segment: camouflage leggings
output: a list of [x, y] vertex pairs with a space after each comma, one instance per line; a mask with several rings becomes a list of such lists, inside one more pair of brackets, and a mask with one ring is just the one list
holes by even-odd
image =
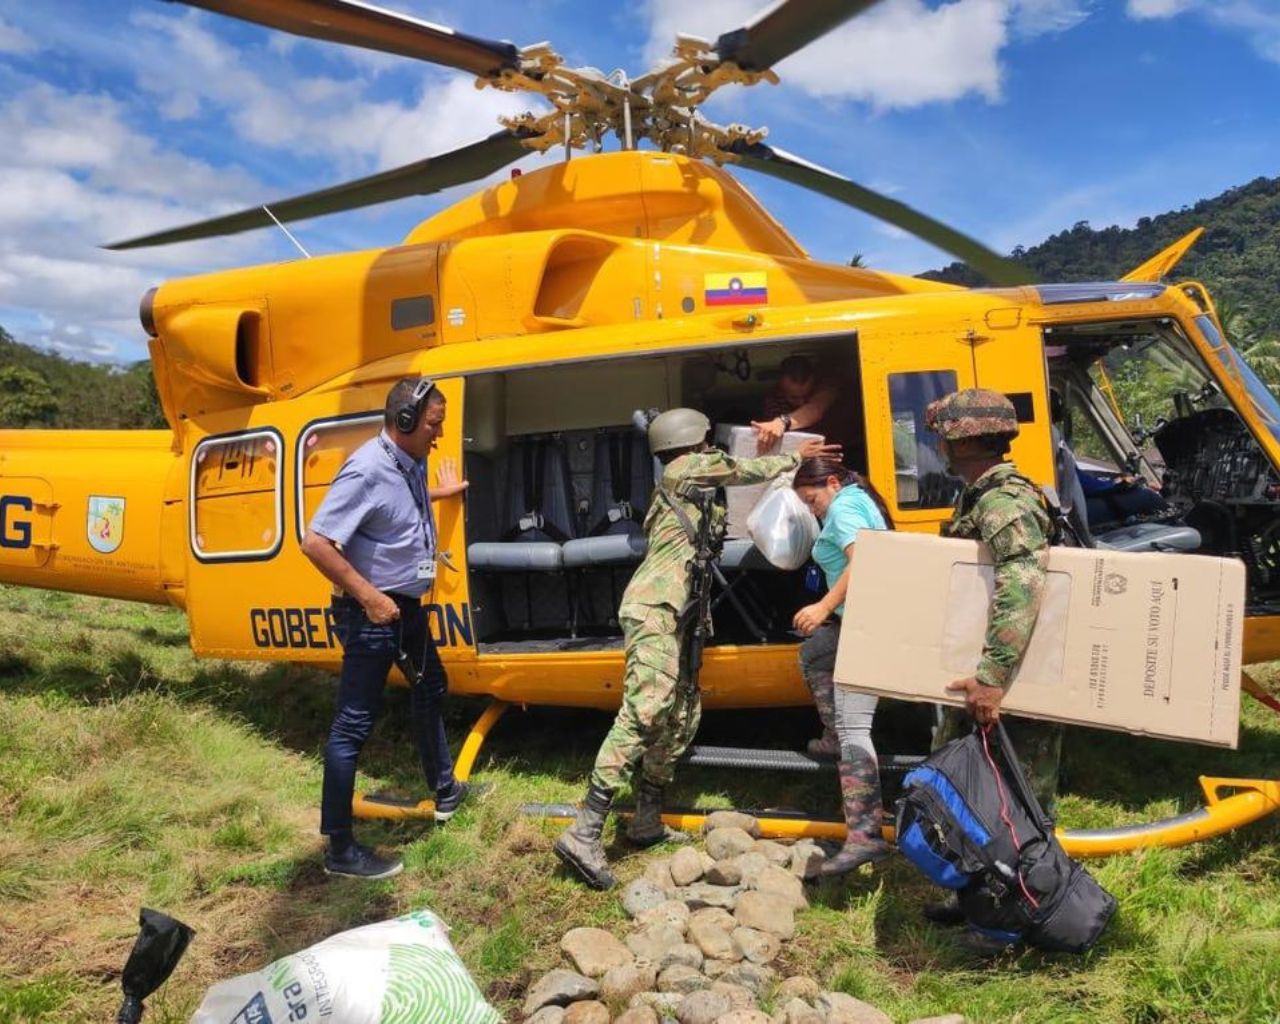
[[[1057, 794], [1060, 761], [1064, 727], [1059, 724], [1002, 714], [1001, 719], [1031, 787], [1047, 816], [1054, 821], [1057, 816]], [[936, 731], [932, 747], [935, 751], [951, 740], [965, 735], [972, 726], [972, 721], [961, 708], [945, 707], [943, 711], [943, 720]]]
[[636, 765], [641, 765], [644, 778], [660, 786], [671, 781], [676, 764], [694, 738], [700, 721], [701, 707], [696, 685], [680, 686], [680, 652], [675, 611], [665, 605], [645, 609], [642, 618], [621, 617], [626, 656], [621, 707], [598, 753], [590, 781], [595, 785], [612, 790], [631, 781]]

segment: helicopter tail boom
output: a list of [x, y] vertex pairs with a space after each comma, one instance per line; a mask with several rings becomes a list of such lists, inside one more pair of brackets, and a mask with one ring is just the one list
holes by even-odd
[[185, 535], [181, 519], [185, 508], [182, 493], [166, 497], [166, 483], [180, 462], [169, 431], [88, 431], [0, 430], [0, 582], [163, 604], [182, 604], [184, 557], [179, 544]]

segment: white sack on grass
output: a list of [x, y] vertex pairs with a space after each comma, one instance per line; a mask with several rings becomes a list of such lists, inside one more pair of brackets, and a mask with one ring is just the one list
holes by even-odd
[[756, 547], [773, 566], [784, 570], [798, 570], [809, 558], [814, 544], [820, 532], [818, 521], [788, 483], [784, 486], [774, 486], [756, 503], [747, 520], [747, 530]]
[[422, 911], [343, 932], [297, 953], [282, 958], [259, 971], [230, 979], [211, 986], [190, 1024], [469, 1024], [501, 1024], [501, 1016], [488, 1004], [448, 940], [446, 926], [430, 912]]

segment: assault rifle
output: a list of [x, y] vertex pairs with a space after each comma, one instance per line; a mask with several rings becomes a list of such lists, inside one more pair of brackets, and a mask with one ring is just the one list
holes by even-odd
[[681, 495], [698, 506], [700, 517], [696, 528], [686, 512], [666, 489], [659, 485], [658, 492], [675, 514], [693, 548], [693, 554], [687, 565], [691, 581], [690, 596], [678, 618], [678, 632], [681, 639], [680, 679], [690, 700], [695, 695], [705, 647], [712, 633], [712, 585], [717, 580], [724, 582], [717, 563], [723, 541], [723, 517], [716, 514], [716, 491], [711, 488], [689, 486]]

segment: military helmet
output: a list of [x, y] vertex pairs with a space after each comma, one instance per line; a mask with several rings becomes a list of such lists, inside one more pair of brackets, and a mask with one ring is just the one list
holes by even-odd
[[649, 450], [655, 455], [663, 451], [696, 446], [704, 442], [711, 427], [709, 419], [701, 412], [687, 408], [677, 408], [661, 413], [650, 422], [648, 429]]
[[1004, 395], [988, 389], [970, 388], [952, 393], [930, 404], [925, 411], [925, 425], [944, 439], [950, 441], [976, 437], [993, 437], [1012, 438], [1020, 432], [1015, 407]]

